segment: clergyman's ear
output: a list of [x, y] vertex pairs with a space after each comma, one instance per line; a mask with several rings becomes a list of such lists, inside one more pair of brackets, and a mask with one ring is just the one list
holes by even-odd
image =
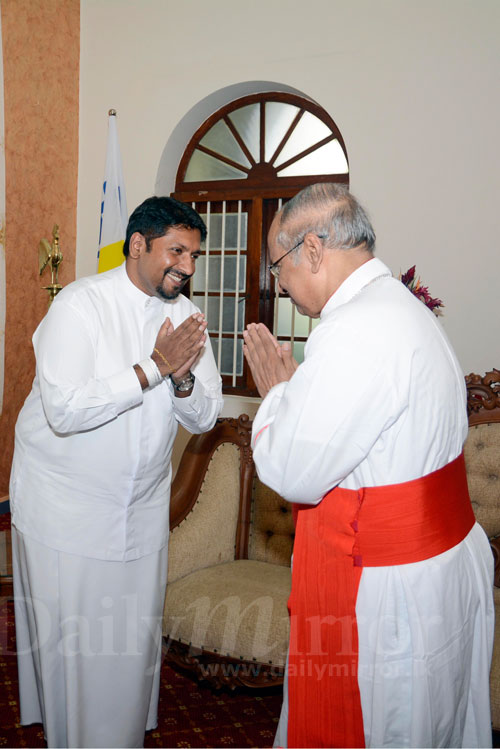
[[129, 243], [129, 255], [132, 259], [136, 259], [140, 257], [146, 250], [146, 241], [144, 236], [139, 232], [134, 232], [130, 238]]
[[304, 238], [304, 251], [308, 260], [309, 261], [312, 273], [318, 273], [322, 263], [324, 250], [323, 241], [315, 234], [309, 231]]

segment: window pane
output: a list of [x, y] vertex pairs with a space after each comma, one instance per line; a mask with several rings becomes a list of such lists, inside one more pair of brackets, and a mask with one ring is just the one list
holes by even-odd
[[293, 356], [300, 365], [304, 359], [304, 352], [305, 342], [296, 342], [295, 340], [293, 347]]
[[[236, 299], [233, 297], [224, 297], [222, 307], [222, 332], [227, 333], [233, 333], [235, 326], [235, 307]], [[208, 308], [206, 313], [206, 317], [208, 324], [208, 329], [211, 334], [216, 334], [219, 332], [220, 312], [220, 297], [208, 297]], [[245, 305], [245, 301], [243, 297], [238, 300], [237, 331], [243, 332]]]
[[[213, 292], [220, 292], [221, 268], [221, 256], [210, 255], [208, 259], [208, 281], [207, 290]], [[236, 284], [237, 256], [226, 256], [224, 258], [224, 279], [223, 290], [226, 291], [236, 292]], [[192, 283], [193, 292], [204, 292], [206, 281], [206, 268], [207, 260], [206, 256], [200, 256], [196, 264], [196, 271]], [[246, 255], [241, 255], [239, 261], [239, 290], [240, 294], [245, 293], [246, 265]]]
[[185, 178], [185, 182], [226, 179], [246, 179], [247, 174], [207, 154], [195, 149], [187, 167]]
[[260, 104], [252, 104], [240, 108], [232, 112], [228, 115], [238, 131], [243, 140], [256, 162], [260, 161], [260, 151], [259, 147], [260, 141]]
[[[221, 374], [232, 375], [233, 373], [233, 365], [234, 339], [222, 339], [221, 360], [221, 364], [220, 368]], [[236, 362], [236, 375], [241, 376], [243, 372], [243, 364], [242, 341], [237, 338], [236, 345], [237, 349]], [[219, 340], [212, 336], [211, 341], [216, 363], [218, 360], [218, 354]]]
[[289, 298], [280, 298], [276, 302], [278, 305], [278, 321], [277, 328], [274, 332], [277, 337], [281, 337], [281, 336], [290, 338], [292, 331], [292, 306]]
[[348, 174], [348, 165], [343, 151], [338, 140], [334, 140], [311, 153], [282, 170], [278, 172], [278, 177], [322, 174]]
[[215, 151], [246, 167], [250, 167], [250, 163], [224, 121], [220, 120], [206, 134], [200, 142], [205, 147]]
[[297, 125], [293, 131], [275, 163], [277, 167], [316, 143], [331, 135], [331, 131], [329, 127], [315, 116], [309, 112], [305, 112]]
[[312, 330], [320, 319], [313, 319], [301, 314], [295, 308], [295, 314], [293, 314], [293, 305], [288, 297], [280, 297], [278, 301], [278, 320], [277, 331], [274, 333], [279, 337], [291, 338], [292, 336], [303, 337], [308, 337], [310, 330], [310, 326]]
[[[224, 245], [224, 249], [234, 250], [238, 249], [238, 213], [226, 213]], [[210, 235], [206, 238], [209, 243], [208, 250], [216, 250], [222, 249], [222, 213], [211, 213], [210, 218]], [[248, 213], [241, 213], [240, 229], [239, 246], [241, 251], [245, 251], [247, 244], [247, 225]], [[200, 214], [204, 221], [207, 222], [207, 214]]]
[[269, 161], [277, 148], [298, 112], [298, 107], [280, 102], [266, 102], [265, 107], [265, 160]]

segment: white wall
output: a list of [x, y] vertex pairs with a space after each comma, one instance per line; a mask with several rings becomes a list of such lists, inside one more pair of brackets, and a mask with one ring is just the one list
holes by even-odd
[[236, 83], [269, 80], [305, 93], [325, 108], [341, 128], [350, 158], [351, 188], [367, 207], [378, 235], [378, 253], [396, 274], [414, 264], [432, 295], [442, 298], [446, 305], [442, 322], [456, 350], [465, 373], [500, 367], [499, 313], [497, 276], [500, 228], [500, 172], [498, 141], [500, 130], [500, 2], [496, 0], [312, 0], [254, 0], [247, 3], [224, 0], [81, 0], [80, 166], [79, 171], [77, 275], [95, 273], [100, 198], [104, 166], [108, 108], [116, 108], [129, 211], [155, 191], [158, 168], [167, 142], [180, 149], [192, 134], [179, 132], [178, 123], [208, 96]]

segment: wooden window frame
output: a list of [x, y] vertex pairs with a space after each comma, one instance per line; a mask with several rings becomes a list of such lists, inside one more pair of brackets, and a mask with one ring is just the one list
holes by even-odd
[[[320, 182], [336, 182], [349, 186], [349, 172], [342, 174], [320, 174], [279, 177], [273, 165], [298, 121], [305, 112], [310, 112], [330, 128], [331, 135], [288, 160], [286, 165], [296, 161], [335, 138], [341, 145], [348, 165], [348, 155], [342, 135], [332, 118], [315, 102], [296, 95], [279, 92], [267, 92], [242, 97], [217, 110], [199, 127], [190, 140], [179, 163], [173, 197], [194, 206], [201, 213], [205, 212], [204, 205], [210, 201], [212, 212], [216, 213], [215, 207], [225, 201], [228, 212], [241, 200], [248, 214], [247, 235], [247, 271], [245, 289], [246, 306], [244, 328], [251, 321], [263, 322], [272, 332], [274, 323], [275, 280], [268, 270], [269, 261], [266, 237], [280, 199], [284, 202], [308, 185]], [[219, 120], [225, 122], [251, 165], [245, 179], [208, 180], [201, 182], [186, 182], [184, 178], [195, 149], [213, 155], [223, 162], [236, 166], [236, 162], [201, 145], [200, 141]], [[298, 107], [297, 114], [273, 154], [270, 162], [265, 162], [265, 103], [273, 101]], [[229, 113], [251, 104], [260, 104], [260, 160], [257, 164], [229, 117]], [[255, 397], [258, 393], [245, 360], [243, 364], [243, 373], [233, 387], [231, 375], [223, 375], [223, 390], [227, 394]], [[306, 340], [297, 336], [295, 340]]]

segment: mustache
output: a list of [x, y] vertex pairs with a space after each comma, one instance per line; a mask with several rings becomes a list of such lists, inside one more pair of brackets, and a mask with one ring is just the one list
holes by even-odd
[[181, 277], [185, 282], [189, 280], [192, 276], [194, 274], [185, 274], [184, 272], [175, 270], [176, 269], [168, 269], [164, 272], [163, 279], [164, 277], [172, 272]]

